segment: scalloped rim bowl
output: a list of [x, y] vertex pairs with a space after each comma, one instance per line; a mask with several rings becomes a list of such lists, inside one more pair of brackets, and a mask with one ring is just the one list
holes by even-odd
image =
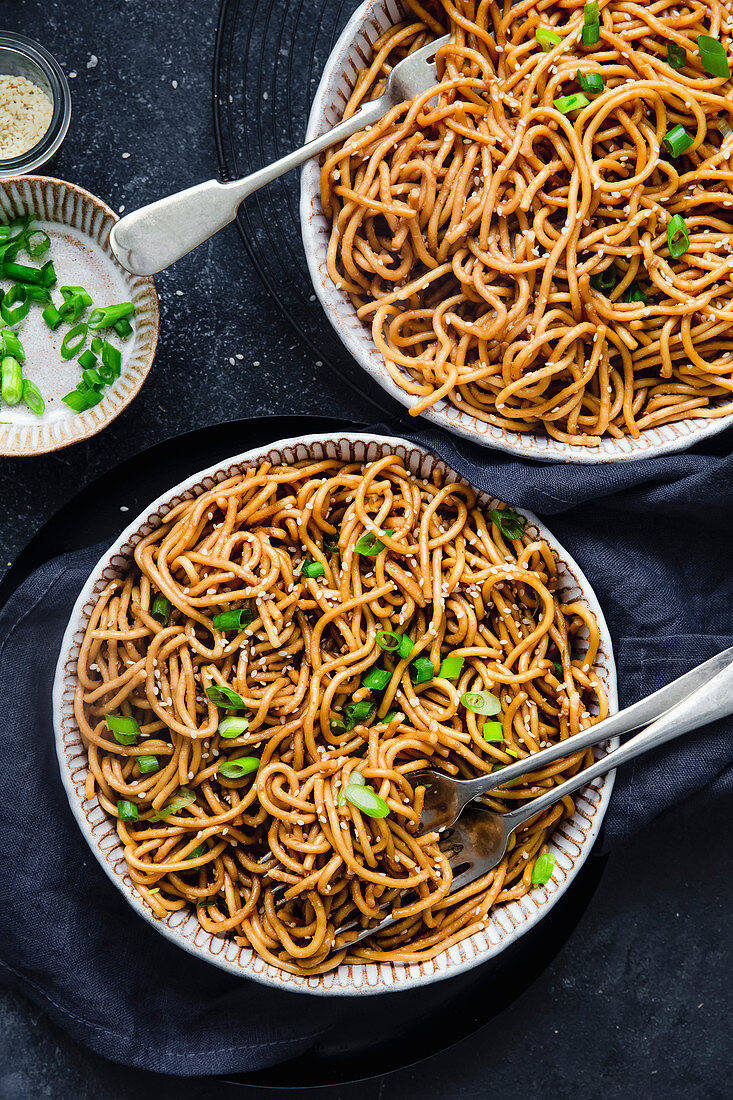
[[[643, 431], [639, 438], [604, 439], [598, 447], [570, 446], [541, 433], [519, 433], [484, 423], [443, 399], [422, 415], [429, 421], [476, 444], [543, 462], [573, 462], [587, 464], [640, 460], [681, 451], [733, 425], [733, 414], [713, 420], [693, 418]], [[413, 399], [393, 381], [372, 338], [370, 329], [359, 319], [349, 297], [332, 283], [327, 273], [326, 260], [331, 224], [322, 211], [320, 196], [320, 159], [312, 157], [302, 169], [300, 201], [301, 228], [306, 257], [315, 292], [332, 326], [357, 363], [399, 403], [409, 409]], [[305, 140], [310, 141], [340, 121], [357, 72], [369, 58], [371, 43], [382, 33], [405, 16], [398, 0], [365, 0], [350, 19], [328, 59], [311, 108]]]
[[52, 333], [41, 319], [41, 307], [31, 310], [18, 331], [26, 352], [25, 374], [38, 385], [46, 401], [46, 410], [39, 418], [22, 405], [0, 408], [0, 455], [24, 457], [61, 449], [98, 433], [122, 412], [140, 390], [154, 361], [159, 329], [158, 297], [153, 280], [128, 273], [116, 262], [109, 245], [110, 230], [119, 217], [107, 204], [81, 187], [55, 178], [40, 176], [0, 177], [0, 223], [26, 213], [35, 213], [39, 224], [53, 237], [50, 255], [55, 261], [59, 283], [85, 286], [99, 305], [118, 301], [133, 301], [135, 305], [134, 334], [119, 344], [122, 355], [122, 375], [106, 388], [101, 403], [78, 414], [62, 403], [62, 397], [82, 379], [76, 356], [65, 361], [59, 353], [66, 326]]
[[[575, 814], [554, 832], [551, 843], [557, 859], [554, 876], [546, 886], [535, 888], [525, 897], [493, 909], [485, 930], [456, 944], [432, 960], [416, 964], [370, 963], [344, 966], [318, 977], [300, 977], [275, 968], [246, 948], [204, 932], [191, 909], [183, 909], [159, 921], [144, 904], [128, 876], [122, 848], [114, 824], [95, 799], [86, 800], [84, 786], [89, 764], [73, 712], [77, 657], [88, 619], [100, 592], [112, 577], [123, 575], [133, 560], [133, 550], [139, 539], [156, 527], [174, 505], [265, 459], [289, 463], [313, 457], [365, 462], [393, 452], [401, 456], [413, 473], [425, 476], [436, 466], [452, 481], [461, 480], [444, 462], [407, 440], [362, 433], [340, 433], [282, 440], [228, 459], [190, 477], [155, 500], [126, 528], [93, 569], [76, 602], [62, 642], [53, 691], [53, 710], [56, 745], [62, 778], [73, 814], [101, 867], [139, 915], [171, 941], [196, 956], [238, 976], [251, 979], [285, 991], [327, 995], [365, 995], [412, 988], [458, 974], [492, 958], [536, 924], [555, 904], [587, 858], [608, 805], [613, 784], [613, 772], [594, 782], [577, 795]], [[597, 615], [601, 641], [596, 668], [608, 692], [611, 712], [616, 711], [616, 674], [610, 636], [599, 603], [578, 565], [534, 515], [525, 512], [532, 527], [547, 540], [560, 563], [563, 589], [569, 599], [580, 599]], [[479, 493], [480, 504], [491, 507], [492, 497]], [[617, 741], [596, 750], [604, 755]]]

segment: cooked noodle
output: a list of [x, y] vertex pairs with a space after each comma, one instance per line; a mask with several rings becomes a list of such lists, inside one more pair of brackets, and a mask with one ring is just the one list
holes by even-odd
[[[726, 6], [713, 0], [657, 0], [642, 5], [625, 0], [600, 0], [600, 42], [583, 47], [584, 3], [469, 0], [404, 0], [415, 16], [377, 38], [370, 65], [360, 72], [344, 116], [382, 92], [393, 63], [450, 28], [452, 41], [437, 54], [441, 85], [403, 104], [328, 154], [321, 175], [322, 205], [333, 223], [327, 271], [370, 327], [392, 380], [410, 396], [413, 416], [444, 400], [477, 420], [520, 432], [543, 430], [562, 443], [592, 445], [691, 417], [718, 418], [733, 412], [733, 358], [728, 330], [733, 318], [732, 91], [730, 81], [703, 71], [696, 39], [705, 33], [729, 49], [733, 20]], [[563, 115], [553, 103], [581, 91], [577, 72], [601, 75], [604, 88], [581, 109]], [[668, 247], [667, 228], [673, 215], [683, 216], [690, 248], [676, 259]], [[678, 125], [694, 140], [678, 157], [666, 151], [663, 138]], [[540, 27], [562, 39], [546, 53], [534, 37]], [[687, 51], [683, 69], [675, 69], [666, 59], [668, 46]]]
[[[521, 829], [498, 868], [451, 897], [451, 869], [433, 834], [417, 835], [425, 788], [411, 785], [410, 774], [429, 765], [463, 777], [487, 772], [571, 735], [607, 712], [606, 696], [594, 668], [599, 640], [597, 621], [583, 602], [562, 603], [554, 553], [512, 510], [488, 513], [465, 484], [415, 478], [396, 455], [388, 455], [363, 467], [329, 459], [275, 467], [266, 461], [173, 508], [161, 526], [140, 540], [129, 574], [106, 585], [90, 617], [79, 659], [75, 712], [89, 755], [87, 794], [115, 818], [132, 882], [157, 916], [195, 904], [202, 928], [250, 946], [268, 962], [295, 973], [319, 974], [350, 958], [407, 962], [428, 959], [483, 926], [491, 906], [526, 894], [535, 860], [560, 819], [574, 812], [569, 798]], [[485, 799], [500, 811], [562, 781], [591, 761], [592, 750], [570, 756]], [[459, 697], [466, 691], [493, 691], [501, 701], [502, 741], [485, 740], [482, 715], [466, 709]], [[213, 686], [227, 686], [241, 696], [249, 726], [234, 737], [220, 733], [225, 712], [206, 693]], [[356, 917], [366, 926], [393, 906], [401, 922], [348, 954], [349, 933], [335, 934]], [[339, 795], [355, 774], [388, 805], [387, 817], [371, 817]], [[405, 659], [379, 648], [375, 635], [384, 629], [410, 638], [415, 646]], [[241, 630], [213, 627], [214, 615], [248, 608], [253, 620]], [[256, 769], [240, 778], [225, 778], [223, 764], [254, 755]], [[440, 664], [448, 652], [466, 658], [458, 680], [440, 677]], [[106, 715], [136, 719], [140, 734], [114, 736]], [[427, 682], [412, 684], [413, 661], [429, 658], [437, 674]], [[371, 691], [362, 681], [374, 666], [388, 671], [386, 687]], [[361, 537], [386, 531], [374, 556], [367, 556]], [[161, 613], [160, 596], [171, 602], [170, 614]], [[510, 523], [506, 538], [496, 523]]]

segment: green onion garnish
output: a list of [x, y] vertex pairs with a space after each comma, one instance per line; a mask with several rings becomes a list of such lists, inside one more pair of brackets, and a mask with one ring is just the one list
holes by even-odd
[[119, 337], [126, 339], [131, 334], [133, 330], [132, 326], [126, 318], [121, 318], [112, 326]]
[[541, 46], [544, 51], [548, 52], [558, 45], [562, 42], [561, 36], [548, 28], [542, 27], [536, 29], [535, 34], [535, 39]]
[[433, 680], [435, 676], [435, 668], [432, 662], [428, 658], [422, 657], [418, 657], [409, 665], [409, 673], [412, 683], [416, 685], [429, 682]]
[[599, 42], [600, 36], [600, 28], [599, 23], [588, 25], [584, 25], [581, 34], [581, 42], [583, 46], [587, 47], [595, 45]]
[[226, 739], [233, 739], [238, 737], [248, 729], [249, 723], [248, 718], [239, 716], [230, 716], [225, 718], [219, 723], [217, 733], [222, 737]]
[[139, 820], [139, 814], [137, 805], [127, 800], [117, 800], [117, 811], [119, 820], [124, 821], [135, 821]]
[[105, 717], [108, 727], [111, 731], [118, 742], [123, 745], [134, 745], [141, 732], [138, 722], [132, 717], [120, 715], [107, 714]]
[[[385, 548], [384, 544], [380, 540], [375, 534], [368, 532], [359, 538], [355, 545], [355, 551], [362, 555], [370, 557], [375, 557]], [[393, 535], [393, 529], [389, 528], [385, 528], [383, 534], [389, 537]]]
[[589, 0], [584, 6], [584, 25], [591, 25], [598, 24], [600, 20], [599, 6], [597, 0]]
[[362, 681], [363, 686], [371, 689], [380, 691], [384, 689], [391, 680], [391, 673], [387, 670], [374, 667], [367, 672]]
[[690, 243], [689, 235], [683, 218], [679, 215], [674, 215], [668, 223], [666, 232], [668, 248], [671, 256], [676, 259], [682, 255], [689, 249]]
[[576, 72], [576, 77], [581, 88], [586, 95], [593, 95], [600, 94], [603, 90], [603, 79], [600, 73], [594, 72], [583, 73], [579, 68]]
[[389, 652], [396, 652], [403, 659], [409, 656], [414, 646], [413, 641], [408, 637], [392, 631], [386, 630], [382, 630], [377, 632], [375, 639], [380, 648]]
[[231, 779], [239, 779], [258, 770], [260, 763], [260, 758], [252, 756], [245, 756], [221, 763], [218, 768], [218, 772], [225, 777]]
[[87, 338], [88, 327], [86, 323], [79, 323], [67, 331], [62, 341], [60, 352], [62, 358], [68, 360], [77, 354], [83, 346]]
[[212, 620], [213, 627], [220, 630], [235, 631], [239, 631], [243, 630], [251, 624], [253, 620], [253, 615], [250, 609], [246, 607], [234, 610], [231, 610], [215, 615]]
[[63, 319], [60, 313], [51, 302], [42, 312], [42, 316], [48, 327], [55, 331], [60, 325]]
[[171, 802], [149, 818], [150, 823], [162, 820], [195, 802], [196, 797], [195, 793], [187, 788], [180, 788], [179, 793]]
[[34, 230], [27, 235], [25, 248], [26, 252], [33, 258], [37, 258], [46, 252], [50, 246], [50, 237], [44, 230]]
[[62, 397], [62, 401], [68, 405], [73, 411], [78, 412], [84, 411], [101, 402], [103, 398], [103, 394], [99, 392], [83, 386], [83, 388], [74, 390]]
[[601, 271], [590, 276], [590, 286], [594, 289], [603, 291], [611, 289], [616, 285], [617, 280], [617, 276], [614, 264], [613, 264]]
[[460, 701], [466, 709], [472, 712], [490, 716], [499, 713], [501, 706], [500, 700], [496, 696], [489, 692], [485, 691], [474, 691], [461, 694]]
[[187, 860], [198, 858], [202, 856], [206, 853], [207, 849], [205, 842], [202, 842], [188, 854], [185, 858]]
[[632, 282], [624, 293], [621, 300], [625, 303], [634, 303], [638, 302], [643, 303], [647, 303], [647, 296], [640, 286], [636, 282]]
[[337, 799], [337, 806], [342, 807], [345, 803], [345, 792], [346, 786], [358, 786], [363, 787], [365, 784], [365, 780], [361, 773], [357, 771], [354, 771], [350, 774], [349, 783], [341, 787]]
[[677, 70], [683, 69], [685, 65], [687, 56], [686, 49], [674, 43], [668, 43], [667, 48], [667, 63], [673, 68]]
[[564, 675], [562, 663], [558, 661], [553, 661], [553, 668], [557, 677], [561, 677]]
[[57, 278], [54, 266], [51, 259], [41, 266], [42, 285], [48, 288], [56, 284]]
[[499, 742], [503, 741], [503, 730], [502, 723], [498, 721], [488, 721], [484, 723], [482, 732], [484, 739], [488, 742]]
[[104, 339], [101, 350], [102, 362], [106, 369], [112, 373], [113, 377], [119, 377], [121, 373], [121, 351]]
[[333, 534], [329, 533], [324, 534], [323, 539], [323, 551], [328, 555], [340, 552], [338, 542], [339, 536], [338, 532]]
[[346, 730], [352, 730], [357, 723], [368, 719], [375, 709], [375, 703], [369, 700], [364, 700], [357, 703], [350, 703], [344, 709], [344, 725]]
[[524, 535], [527, 521], [525, 516], [516, 512], [515, 510], [507, 506], [503, 506], [489, 510], [489, 516], [491, 520], [499, 529], [504, 536], [513, 540], [522, 538]]
[[8, 326], [12, 326], [23, 320], [30, 310], [30, 300], [25, 287], [16, 282], [5, 294], [0, 302], [0, 314], [3, 320]]
[[16, 282], [45, 286], [43, 268], [35, 268], [20, 264], [12, 262], [4, 262], [2, 266], [2, 275]]
[[23, 386], [22, 369], [20, 363], [12, 357], [6, 355], [0, 362], [0, 395], [5, 403], [10, 406], [15, 406], [20, 402], [23, 396]]
[[662, 140], [663, 145], [674, 159], [686, 152], [693, 145], [694, 140], [681, 125], [677, 124], [669, 129], [665, 134]]
[[9, 329], [2, 330], [2, 354], [6, 356], [11, 356], [22, 363], [25, 359], [25, 353], [21, 342], [16, 334]]
[[703, 34], [698, 37], [697, 41], [702, 67], [707, 73], [715, 77], [730, 78], [730, 69], [726, 50], [718, 39]]
[[84, 383], [88, 388], [95, 389], [101, 388], [104, 384], [102, 379], [98, 373], [94, 368], [88, 368], [82, 371], [82, 378]]
[[303, 563], [301, 571], [303, 575], [309, 578], [316, 578], [324, 575], [325, 569], [322, 563], [313, 561], [306, 559]]
[[112, 305], [107, 307], [94, 309], [90, 315], [88, 322], [90, 329], [97, 330], [114, 326], [116, 322], [135, 313], [135, 305], [131, 302]]
[[29, 409], [36, 415], [41, 416], [45, 410], [45, 402], [37, 386], [30, 379], [24, 379], [23, 384], [23, 400]]
[[169, 623], [172, 607], [170, 602], [166, 597], [161, 594], [157, 594], [154, 599], [151, 608], [151, 616], [165, 627]]
[[83, 352], [78, 361], [83, 370], [87, 370], [96, 368], [97, 362], [97, 356], [89, 348]]
[[153, 755], [143, 755], [138, 757], [136, 761], [140, 771], [143, 774], [150, 774], [159, 771], [159, 762], [157, 757]]
[[210, 685], [206, 688], [206, 694], [210, 701], [218, 707], [229, 709], [245, 709], [247, 705], [240, 695], [235, 691], [229, 687], [216, 684]]
[[459, 679], [465, 660], [464, 656], [453, 654], [444, 658], [441, 663], [439, 672], [439, 676], [445, 679], [452, 680]]
[[401, 712], [396, 710], [391, 710], [385, 714], [381, 721], [386, 724], [389, 725], [393, 719], [399, 715], [401, 720], [405, 715]]
[[531, 875], [531, 881], [533, 885], [543, 885], [548, 882], [552, 875], [555, 864], [555, 855], [552, 853], [544, 853], [538, 857], [534, 864]]
[[568, 114], [585, 107], [589, 105], [589, 99], [581, 92], [557, 98], [553, 102], [554, 107], [563, 114]]
[[389, 813], [389, 805], [369, 787], [351, 781], [343, 790], [345, 799], [369, 817], [376, 818], [385, 818]]

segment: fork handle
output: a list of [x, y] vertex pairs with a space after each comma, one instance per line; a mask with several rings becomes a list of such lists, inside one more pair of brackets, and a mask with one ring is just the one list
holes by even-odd
[[619, 748], [594, 763], [565, 782], [534, 799], [526, 805], [504, 815], [505, 827], [511, 832], [555, 803], [592, 780], [657, 747], [690, 731], [733, 713], [733, 665], [729, 664], [725, 669]]
[[557, 760], [616, 736], [629, 732], [655, 720], [683, 701], [687, 696], [712, 680], [720, 672], [733, 663], [733, 647], [730, 647], [645, 698], [575, 735], [489, 775], [459, 782], [468, 802], [516, 778], [537, 770]]
[[240, 203], [249, 195], [275, 179], [382, 117], [390, 107], [386, 97], [382, 96], [365, 104], [355, 114], [304, 145], [267, 166], [233, 182], [225, 183], [212, 179], [151, 203], [121, 218], [113, 227], [110, 234], [110, 246], [118, 262], [133, 274], [147, 276], [155, 274], [174, 263], [234, 220]]

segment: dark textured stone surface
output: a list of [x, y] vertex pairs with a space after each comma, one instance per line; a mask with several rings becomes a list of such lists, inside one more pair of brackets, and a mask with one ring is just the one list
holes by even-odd
[[[593, 901], [563, 950], [534, 985], [493, 1023], [451, 1051], [378, 1081], [328, 1090], [327, 1096], [401, 1098], [559, 1097], [565, 1100], [638, 1096], [711, 1100], [731, 1096], [730, 997], [730, 804], [710, 808], [701, 829], [691, 804], [653, 825], [624, 849], [614, 852]], [[318, 369], [290, 332], [250, 268], [232, 228], [158, 279], [162, 321], [159, 355], [140, 398], [101, 435], [80, 446], [34, 460], [3, 461], [0, 549], [3, 567], [50, 514], [82, 485], [121, 459], [162, 438], [206, 424], [247, 415], [320, 411], [357, 417], [365, 415], [357, 400]], [[210, 71], [217, 11], [215, 0], [57, 0], [0, 0], [0, 25], [38, 38], [56, 54], [71, 79], [74, 111], [69, 137], [47, 172], [83, 185], [117, 207], [133, 207], [216, 173], [211, 117]], [[219, 1082], [179, 1081], [121, 1069], [75, 1045], [22, 996], [0, 996], [0, 1098], [103, 1100], [202, 1098], [285, 1093], [237, 1089]], [[398, 997], [385, 1001], [385, 1019], [400, 1009]]]

